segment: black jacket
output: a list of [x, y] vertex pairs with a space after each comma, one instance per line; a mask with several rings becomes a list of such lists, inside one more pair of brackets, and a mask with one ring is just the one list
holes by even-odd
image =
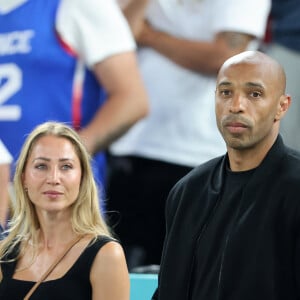
[[[300, 207], [300, 154], [284, 146], [280, 135], [261, 164], [255, 171], [251, 179], [246, 185], [228, 241], [222, 250], [223, 254], [222, 267], [219, 275], [220, 281], [218, 285], [218, 300], [289, 300], [300, 299]], [[160, 270], [158, 289], [152, 299], [167, 300], [185, 300], [190, 299], [191, 285], [191, 278], [197, 241], [205, 230], [214, 209], [218, 209], [219, 196], [223, 187], [226, 155], [212, 160], [196, 168], [176, 184], [170, 193], [167, 201], [166, 212], [167, 230]]]

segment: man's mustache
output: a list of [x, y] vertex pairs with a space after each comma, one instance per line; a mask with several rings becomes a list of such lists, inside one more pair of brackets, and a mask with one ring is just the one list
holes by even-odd
[[221, 124], [226, 127], [227, 126], [229, 126], [233, 124], [240, 124], [245, 127], [252, 127], [253, 125], [252, 121], [242, 116], [230, 115], [227, 116], [222, 119], [222, 120]]

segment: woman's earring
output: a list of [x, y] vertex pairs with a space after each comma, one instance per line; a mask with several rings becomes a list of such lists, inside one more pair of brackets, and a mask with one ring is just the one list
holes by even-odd
[[27, 193], [28, 192], [28, 188], [26, 187], [24, 187], [24, 191]]

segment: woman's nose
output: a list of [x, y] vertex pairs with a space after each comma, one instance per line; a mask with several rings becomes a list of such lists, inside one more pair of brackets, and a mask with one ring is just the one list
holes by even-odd
[[47, 180], [49, 184], [55, 184], [59, 183], [59, 170], [55, 167], [53, 168], [51, 168], [48, 173], [48, 177]]

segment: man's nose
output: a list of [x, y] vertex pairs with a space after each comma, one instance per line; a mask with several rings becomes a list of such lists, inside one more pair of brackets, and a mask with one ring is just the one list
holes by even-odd
[[230, 111], [233, 113], [238, 113], [243, 111], [244, 109], [244, 103], [245, 99], [244, 99], [243, 95], [239, 94], [237, 94], [232, 97], [230, 105]]

